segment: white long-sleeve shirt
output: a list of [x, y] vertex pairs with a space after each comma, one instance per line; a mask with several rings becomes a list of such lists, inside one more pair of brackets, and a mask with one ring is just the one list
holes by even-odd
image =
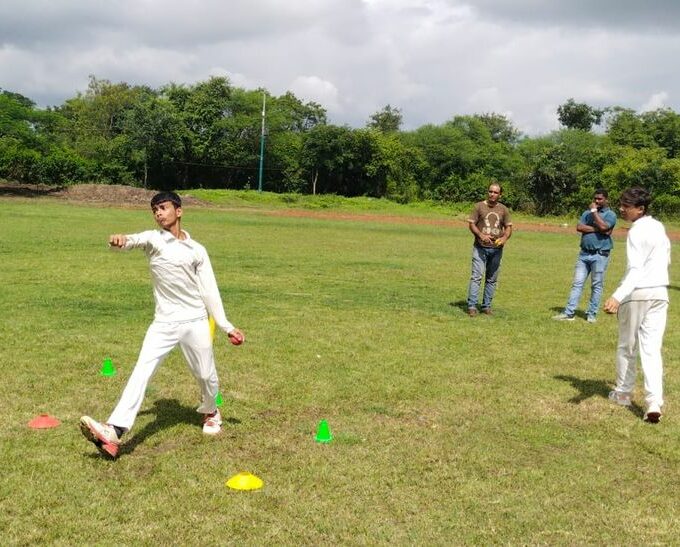
[[668, 300], [668, 290], [669, 280], [668, 267], [670, 263], [670, 243], [663, 224], [650, 216], [643, 216], [634, 222], [629, 231], [626, 244], [627, 264], [626, 271], [620, 285], [613, 294], [613, 298], [620, 302], [628, 300]]
[[234, 329], [225, 314], [218, 287], [207, 251], [202, 245], [192, 239], [186, 231], [182, 231], [186, 239], [177, 239], [168, 230], [150, 230], [139, 233], [127, 235], [124, 249], [142, 248], [148, 257], [155, 301], [155, 322], [182, 322], [203, 319], [209, 314], [213, 317], [217, 326], [227, 333]]

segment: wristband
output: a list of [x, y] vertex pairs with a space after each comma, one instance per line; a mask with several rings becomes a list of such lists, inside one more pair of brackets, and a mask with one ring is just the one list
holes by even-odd
[[593, 208], [589, 210], [592, 212], [590, 213], [594, 213], [598, 211], [598, 209], [597, 208]]

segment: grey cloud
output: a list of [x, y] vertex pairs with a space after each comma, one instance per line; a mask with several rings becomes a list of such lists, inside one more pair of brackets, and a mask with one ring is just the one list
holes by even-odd
[[[294, 87], [305, 101], [327, 95], [330, 122], [363, 127], [370, 115], [387, 104], [401, 108], [406, 129], [446, 121], [455, 115], [492, 111], [509, 114], [521, 130], [532, 134], [556, 129], [555, 108], [570, 97], [598, 106], [619, 105], [635, 109], [662, 101], [672, 108], [679, 104], [674, 92], [680, 83], [670, 70], [680, 52], [680, 36], [669, 31], [660, 33], [628, 31], [615, 22], [604, 28], [612, 2], [597, 3], [581, 0], [554, 2], [463, 0], [257, 0], [196, 0], [190, 3], [174, 0], [68, 1], [4, 0], [0, 6], [0, 87], [25, 94], [44, 106], [58, 104], [86, 88], [88, 75], [156, 87], [171, 82], [191, 84], [214, 75], [234, 74], [236, 86], [263, 87], [278, 95]], [[622, 8], [617, 17], [628, 22], [649, 6], [641, 5], [637, 13], [629, 2], [615, 3]], [[580, 25], [582, 18], [602, 24]]]
[[[174, 0], [140, 2], [133, 0], [122, 0], [113, 2], [64, 0], [58, 2], [5, 0], [0, 6], [0, 43], [29, 48], [34, 44], [65, 43], [99, 41], [103, 35], [118, 37], [121, 42], [143, 43], [153, 47], [174, 47], [262, 38], [278, 34], [293, 35], [326, 19], [330, 27], [338, 34], [343, 31], [343, 20], [362, 6], [360, 0], [325, 0], [306, 3], [277, 0], [231, 0], [227, 2], [219, 0], [204, 0], [197, 2]], [[347, 28], [357, 28], [356, 23], [350, 20]]]
[[638, 32], [669, 31], [680, 29], [680, 3], [675, 0], [656, 0], [646, 2], [635, 0], [461, 0], [461, 2], [475, 8], [481, 17], [488, 20], [507, 21], [525, 26], [532, 26], [536, 24], [558, 27], [600, 28], [614, 30], [634, 30]]

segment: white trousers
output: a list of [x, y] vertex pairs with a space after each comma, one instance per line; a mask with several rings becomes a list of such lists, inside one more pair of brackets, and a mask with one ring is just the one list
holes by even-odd
[[158, 366], [175, 347], [179, 344], [191, 372], [199, 384], [202, 400], [197, 410], [200, 413], [213, 413], [216, 409], [215, 399], [218, 392], [218, 382], [208, 319], [177, 323], [167, 323], [153, 322], [148, 329], [136, 364], [121, 397], [107, 423], [130, 430], [141, 407], [148, 383]]
[[644, 301], [633, 301], [622, 303], [618, 310], [619, 336], [616, 359], [617, 377], [615, 390], [619, 392], [631, 393], [634, 389], [636, 377], [636, 364], [638, 351], [644, 379], [645, 399], [648, 406], [653, 403], [663, 406], [663, 368], [661, 351], [667, 316], [668, 302], [661, 300], [648, 300]]

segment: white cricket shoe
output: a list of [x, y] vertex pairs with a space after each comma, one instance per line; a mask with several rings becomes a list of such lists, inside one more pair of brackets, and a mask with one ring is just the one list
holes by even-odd
[[203, 433], [209, 435], [215, 435], [220, 433], [222, 421], [221, 416], [219, 409], [213, 413], [209, 414], [204, 414], [203, 427]]
[[87, 440], [93, 443], [102, 454], [113, 459], [118, 456], [120, 445], [120, 439], [112, 425], [100, 423], [88, 416], [83, 416], [80, 420], [80, 429]]
[[611, 390], [608, 396], [609, 400], [619, 405], [628, 407], [632, 405], [631, 398], [631, 393], [620, 392], [615, 390]]

